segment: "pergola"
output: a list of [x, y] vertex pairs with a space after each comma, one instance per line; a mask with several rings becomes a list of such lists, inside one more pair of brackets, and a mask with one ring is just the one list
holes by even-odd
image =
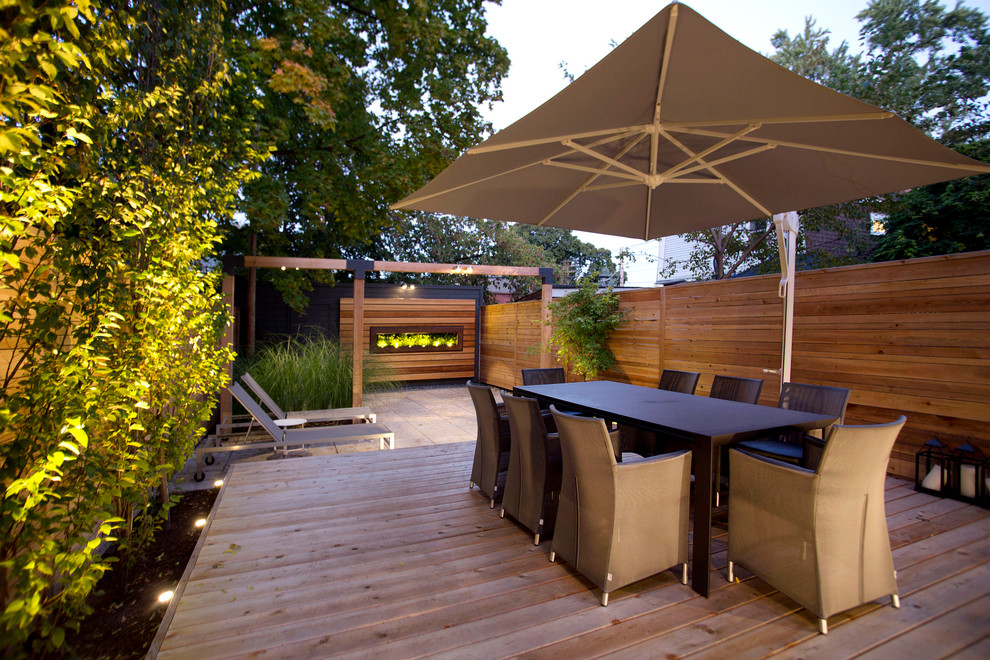
[[[363, 335], [365, 290], [365, 280], [367, 272], [376, 271], [427, 274], [452, 274], [542, 278], [541, 299], [541, 337], [544, 345], [550, 341], [549, 304], [552, 297], [553, 272], [552, 268], [500, 266], [469, 264], [434, 264], [409, 262], [283, 257], [244, 256], [225, 259], [224, 264], [226, 275], [222, 287], [224, 298], [233, 319], [234, 293], [233, 268], [242, 267], [250, 268], [246, 324], [249, 336], [253, 339], [255, 294], [255, 269], [260, 268], [351, 271], [354, 276], [354, 292], [353, 335], [355, 339], [353, 361], [352, 406], [363, 406], [363, 354], [358, 339]], [[221, 419], [231, 414], [231, 397], [225, 389], [220, 398]], [[224, 344], [229, 347], [234, 346], [233, 325], [229, 324], [224, 335]], [[544, 351], [539, 358], [542, 367], [550, 367], [550, 354]], [[228, 365], [228, 377], [233, 378], [233, 363]]]

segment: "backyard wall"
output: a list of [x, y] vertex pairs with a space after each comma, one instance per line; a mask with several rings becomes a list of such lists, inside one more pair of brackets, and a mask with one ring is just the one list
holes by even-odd
[[[890, 472], [912, 479], [916, 449], [935, 435], [954, 447], [969, 441], [986, 454], [990, 454], [990, 251], [958, 255], [800, 272], [797, 276], [792, 381], [849, 387], [853, 391], [845, 422], [854, 424], [888, 421], [903, 413], [909, 418], [891, 457]], [[610, 343], [620, 363], [601, 378], [655, 387], [662, 367], [702, 372], [697, 393], [708, 394], [715, 373], [765, 379], [761, 404], [776, 406], [780, 377], [762, 371], [780, 367], [782, 304], [777, 295], [778, 275], [680, 285], [619, 294], [621, 307], [632, 312]], [[480, 380], [506, 389], [521, 383], [520, 368], [538, 366], [539, 307], [529, 302], [482, 308]]]

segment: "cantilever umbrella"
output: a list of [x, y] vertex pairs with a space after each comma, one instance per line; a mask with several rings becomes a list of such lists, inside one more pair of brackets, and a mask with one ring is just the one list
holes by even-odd
[[[627, 236], [644, 240], [880, 194], [985, 172], [990, 167], [947, 149], [891, 113], [820, 86], [776, 64], [734, 40], [683, 3], [669, 5], [582, 76], [537, 109], [461, 156], [429, 183], [392, 207], [428, 211]], [[796, 225], [788, 222], [792, 242]]]

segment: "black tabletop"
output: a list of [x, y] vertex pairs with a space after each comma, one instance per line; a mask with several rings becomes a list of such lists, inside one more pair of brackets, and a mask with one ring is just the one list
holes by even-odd
[[710, 398], [609, 381], [584, 382], [516, 387], [514, 391], [521, 396], [534, 396], [558, 405], [648, 429], [698, 438], [707, 438], [718, 444], [763, 435], [773, 431], [797, 428], [804, 430], [826, 427], [838, 418], [816, 414]]

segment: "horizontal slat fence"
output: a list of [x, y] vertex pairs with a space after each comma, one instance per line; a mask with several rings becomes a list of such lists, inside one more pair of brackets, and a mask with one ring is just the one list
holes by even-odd
[[[990, 251], [977, 253], [801, 272], [797, 275], [792, 380], [853, 389], [845, 421], [855, 424], [888, 421], [903, 413], [909, 420], [892, 455], [890, 472], [913, 479], [914, 455], [923, 443], [935, 436], [955, 447], [968, 441], [990, 455]], [[780, 384], [779, 377], [762, 371], [780, 367], [782, 304], [777, 294], [779, 276], [773, 275], [714, 282], [703, 282], [619, 294], [622, 308], [631, 312], [610, 342], [619, 364], [601, 378], [655, 387], [662, 367], [701, 372], [698, 394], [708, 394], [714, 374], [764, 378], [762, 405], [776, 405]], [[506, 389], [521, 383], [520, 368], [537, 365], [539, 306], [533, 302], [485, 307], [483, 311], [480, 375], [483, 381]]]
[[[476, 337], [476, 302], [472, 300], [442, 299], [412, 299], [391, 298], [387, 299], [364, 299], [364, 329], [361, 340], [363, 351], [367, 354], [370, 329], [374, 326], [463, 326], [462, 347], [460, 351], [450, 351], [395, 354], [384, 353], [376, 354], [375, 358], [387, 365], [393, 378], [400, 381], [469, 378], [475, 377]], [[353, 346], [353, 299], [340, 299], [340, 345], [349, 349]]]

